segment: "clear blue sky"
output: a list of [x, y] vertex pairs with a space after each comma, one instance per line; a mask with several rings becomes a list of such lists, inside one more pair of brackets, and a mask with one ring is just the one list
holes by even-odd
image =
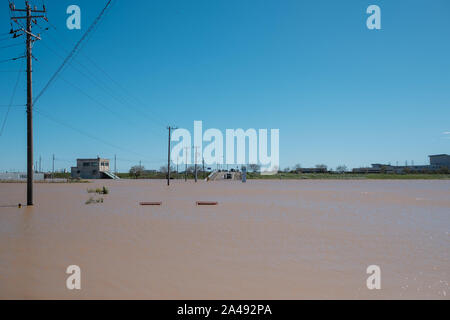
[[[57, 156], [56, 168], [69, 168], [77, 157], [119, 157], [118, 167], [122, 172], [140, 160], [148, 168], [160, 168], [167, 155], [167, 123], [193, 131], [193, 120], [203, 120], [204, 128], [276, 128], [280, 128], [280, 163], [282, 168], [300, 163], [304, 168], [323, 162], [332, 168], [344, 163], [350, 168], [378, 162], [428, 163], [427, 155], [450, 151], [450, 100], [450, 2], [446, 0], [349, 1], [251, 0], [130, 1], [114, 0], [113, 5], [73, 61], [36, 104], [36, 108], [56, 119], [103, 140], [98, 141], [35, 113], [35, 160], [41, 155], [44, 169], [50, 169], [52, 153]], [[107, 0], [47, 0], [48, 17], [54, 28], [42, 33], [42, 39], [34, 45], [34, 95], [38, 93], [105, 4]], [[0, 143], [0, 170], [26, 170], [26, 108], [14, 106], [11, 110]], [[17, 75], [12, 71], [21, 69], [22, 61], [0, 63], [0, 126], [4, 119]], [[371, 4], [380, 5], [382, 14], [382, 30], [373, 31], [366, 29], [366, 8]], [[82, 30], [66, 29], [66, 7], [72, 4], [80, 5], [82, 15]], [[23, 54], [24, 46], [2, 47], [22, 42], [23, 38], [0, 41], [0, 61]], [[10, 31], [8, 1], [1, 0], [0, 17], [0, 34]], [[23, 72], [13, 104], [26, 104], [25, 74]], [[17, 6], [23, 6], [23, 1], [15, 1]]]

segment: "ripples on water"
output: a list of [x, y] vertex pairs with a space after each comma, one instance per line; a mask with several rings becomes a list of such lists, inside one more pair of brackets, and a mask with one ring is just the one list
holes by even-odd
[[[36, 184], [36, 205], [32, 208], [19, 208], [11, 206], [23, 201], [25, 184], [0, 184], [0, 298], [11, 298], [290, 298], [448, 298], [450, 206], [450, 181], [264, 181], [199, 183], [175, 181], [168, 189], [162, 181], [94, 181], [89, 187], [107, 185], [110, 191], [102, 204], [85, 205], [87, 184]], [[75, 293], [65, 289], [65, 267], [75, 263], [82, 268], [82, 290]], [[369, 264], [378, 264], [382, 271], [382, 291], [368, 291], [365, 285], [366, 269]], [[219, 200], [218, 207], [196, 207], [195, 200]], [[164, 201], [161, 207], [141, 207], [138, 201]]]

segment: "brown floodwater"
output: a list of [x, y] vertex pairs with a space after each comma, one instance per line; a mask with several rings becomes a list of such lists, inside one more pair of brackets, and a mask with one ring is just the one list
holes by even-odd
[[[21, 183], [0, 183], [0, 299], [84, 299], [89, 298], [118, 299], [302, 299], [307, 298], [330, 299], [448, 299], [450, 295], [450, 181], [440, 180], [388, 181], [339, 181], [335, 180], [261, 181], [251, 180], [244, 184], [237, 181], [198, 182], [173, 181], [169, 188], [162, 180], [99, 180], [86, 184], [40, 183], [35, 185], [35, 207], [15, 207], [26, 200], [26, 185]], [[81, 269], [81, 290], [67, 290], [66, 285], [66, 267], [77, 264]], [[377, 264], [381, 270], [381, 290], [369, 290], [366, 285], [366, 267]], [[91, 195], [85, 189], [104, 186], [109, 187], [110, 193], [102, 196], [104, 203], [85, 204]], [[218, 206], [196, 206], [194, 201], [218, 201]], [[139, 206], [140, 201], [162, 201], [162, 206]]]

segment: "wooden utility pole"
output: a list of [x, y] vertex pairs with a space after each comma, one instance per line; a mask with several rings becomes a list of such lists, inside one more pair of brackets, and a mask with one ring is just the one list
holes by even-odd
[[204, 163], [205, 165], [204, 160], [204, 159], [202, 156], [202, 167], [203, 175], [203, 179], [205, 179], [205, 168]]
[[195, 182], [197, 182], [197, 153], [198, 153], [197, 151], [199, 147], [200, 146], [193, 146], [194, 151], [195, 153], [194, 158], [195, 158], [194, 162]]
[[[14, 4], [10, 3], [10, 8], [11, 12], [21, 12], [26, 13], [26, 16], [16, 16], [12, 15], [11, 19], [19, 26], [19, 28], [10, 32], [15, 38], [26, 33], [26, 48], [27, 70], [27, 205], [33, 205], [33, 131], [32, 108], [32, 43], [38, 40], [41, 40], [40, 35], [34, 35], [32, 32], [32, 22], [35, 23], [38, 18], [42, 18], [48, 22], [47, 18], [43, 15], [31, 15], [34, 13], [46, 13], [45, 5], [42, 10], [32, 9], [28, 0], [25, 3], [26, 9], [16, 9]], [[26, 28], [25, 30], [18, 21], [20, 19], [26, 19]]]
[[54, 173], [55, 169], [54, 166], [55, 160], [55, 156], [53, 153], [52, 162], [52, 179], [54, 179]]
[[188, 153], [189, 147], [184, 147], [185, 149], [185, 182], [187, 182], [187, 176], [188, 160]]
[[171, 130], [176, 129], [178, 129], [174, 127], [169, 126], [167, 127], [168, 131], [168, 160], [167, 177], [167, 184], [169, 187], [170, 183], [170, 161], [171, 163], [170, 155], [171, 151], [170, 147], [171, 143]]

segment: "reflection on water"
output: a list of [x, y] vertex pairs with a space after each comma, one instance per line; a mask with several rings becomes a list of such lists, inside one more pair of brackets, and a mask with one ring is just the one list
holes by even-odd
[[[450, 207], [450, 181], [249, 181], [245, 184], [233, 181], [188, 183], [176, 181], [168, 188], [163, 181], [123, 181], [94, 181], [89, 187], [107, 186], [110, 190], [103, 203], [86, 205], [89, 196], [86, 184], [36, 184], [36, 205], [31, 208], [18, 208], [13, 204], [23, 202], [25, 184], [0, 184], [0, 298], [246, 298], [250, 299], [347, 298], [433, 298], [448, 299], [450, 263], [449, 255]], [[82, 290], [68, 291], [65, 286], [67, 265], [79, 265], [82, 271]], [[366, 267], [373, 264], [381, 266], [382, 290], [368, 290], [366, 286]], [[219, 201], [219, 206], [195, 207], [196, 200]], [[139, 206], [139, 201], [163, 201], [162, 206]]]

